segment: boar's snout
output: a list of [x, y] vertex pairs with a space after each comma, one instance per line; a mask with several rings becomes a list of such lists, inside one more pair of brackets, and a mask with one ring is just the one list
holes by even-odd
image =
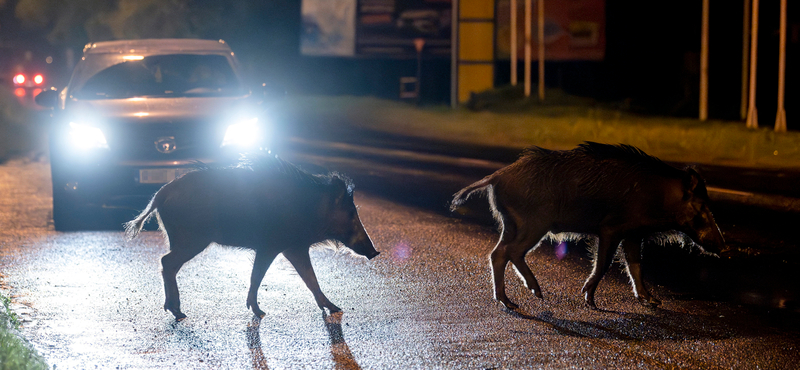
[[367, 255], [366, 256], [369, 261], [375, 257], [376, 257], [381, 253], [377, 251], [373, 251], [371, 254]]
[[365, 231], [363, 233], [359, 233], [353, 236], [347, 245], [351, 249], [358, 254], [364, 256], [368, 259], [372, 259], [380, 254], [374, 247], [373, 243], [369, 236], [368, 236]]
[[731, 249], [727, 246], [722, 233], [710, 213], [711, 212], [705, 212], [697, 217], [692, 231], [695, 233], [695, 242], [701, 246], [704, 252], [718, 257], [722, 253], [726, 252]]

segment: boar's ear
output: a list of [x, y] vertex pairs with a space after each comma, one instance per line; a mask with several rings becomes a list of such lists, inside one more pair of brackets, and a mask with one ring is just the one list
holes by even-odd
[[347, 183], [343, 179], [338, 176], [331, 176], [331, 184], [333, 188], [333, 192], [334, 196], [333, 197], [335, 204], [341, 204], [345, 199], [349, 192]]
[[701, 175], [693, 167], [689, 167], [685, 169], [686, 174], [684, 178], [684, 200], [688, 200], [694, 196], [700, 197], [702, 199], [708, 199], [707, 188], [706, 190], [705, 182]]

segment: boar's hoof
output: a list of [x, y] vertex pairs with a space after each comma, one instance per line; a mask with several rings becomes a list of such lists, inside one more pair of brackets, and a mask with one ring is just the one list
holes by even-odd
[[586, 292], [584, 296], [585, 302], [589, 307], [590, 308], [594, 310], [598, 310], [598, 308], [595, 303], [594, 296], [595, 295], [588, 293], [590, 292]]
[[333, 304], [330, 304], [324, 307], [320, 307], [323, 309], [323, 312], [325, 308], [327, 308], [329, 312], [329, 314], [334, 314], [342, 311], [340, 308]]
[[655, 308], [661, 304], [661, 301], [653, 297], [638, 297], [638, 300], [643, 306]]
[[503, 305], [506, 308], [510, 310], [515, 310], [519, 308], [519, 306], [508, 299], [507, 298], [505, 299], [498, 299]]
[[260, 308], [256, 306], [253, 306], [252, 309], [253, 312], [258, 318], [263, 319], [266, 315], [266, 313], [264, 311], [260, 310]]
[[164, 310], [169, 312], [173, 314], [178, 322], [182, 321], [183, 320], [187, 317], [184, 313], [181, 312], [179, 308], [173, 308], [168, 306], [170, 305], [165, 304]]
[[174, 315], [177, 322], [183, 321], [187, 317], [185, 314], [178, 310], [172, 311], [174, 310], [170, 310], [173, 315]]
[[530, 291], [537, 297], [541, 299], [543, 299], [543, 296], [541, 290], [537, 290], [533, 289]]

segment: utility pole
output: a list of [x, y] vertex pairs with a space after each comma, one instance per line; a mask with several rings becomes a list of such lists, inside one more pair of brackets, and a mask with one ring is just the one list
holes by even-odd
[[525, 60], [524, 73], [524, 89], [525, 97], [529, 97], [531, 90], [531, 55], [532, 13], [532, 0], [525, 0], [525, 35], [524, 56]]
[[538, 82], [538, 96], [540, 101], [543, 101], [545, 97], [545, 79], [544, 81], [545, 57], [544, 32], [544, 25], [545, 21], [544, 12], [544, 0], [537, 0], [538, 16], [538, 71], [539, 75]]
[[781, 0], [780, 9], [780, 34], [779, 57], [779, 70], [778, 93], [778, 106], [774, 132], [787, 132], [786, 119], [786, 113], [784, 108], [785, 92], [786, 45], [787, 0]]
[[511, 85], [516, 87], [518, 78], [517, 73], [517, 66], [518, 60], [517, 51], [517, 0], [510, 0], [510, 57], [511, 61], [510, 65], [511, 71]]
[[708, 64], [709, 42], [709, 0], [703, 0], [702, 17], [701, 46], [700, 75], [700, 96], [699, 119], [702, 121], [706, 121], [708, 117]]
[[757, 53], [758, 31], [758, 16], [759, 0], [752, 0], [752, 17], [750, 59], [750, 76], [749, 93], [748, 112], [746, 122], [746, 128], [757, 129], [758, 127], [758, 122], [756, 106], [756, 77]]

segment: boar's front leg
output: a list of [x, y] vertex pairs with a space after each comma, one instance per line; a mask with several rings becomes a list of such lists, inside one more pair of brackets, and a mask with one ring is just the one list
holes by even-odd
[[626, 238], [622, 243], [622, 247], [624, 251], [627, 272], [633, 285], [634, 295], [642, 305], [653, 307], [660, 305], [661, 301], [651, 296], [643, 282], [641, 275], [641, 252], [642, 238]]
[[328, 308], [331, 314], [336, 312], [340, 312], [341, 309], [329, 301], [325, 295], [321, 291], [310, 260], [309, 252], [307, 248], [300, 248], [296, 249], [289, 249], [282, 252], [284, 256], [294, 267], [308, 288], [312, 293], [318, 306], [322, 309]]
[[256, 250], [256, 255], [254, 260], [247, 300], [247, 307], [252, 309], [253, 313], [260, 318], [265, 317], [265, 312], [260, 309], [257, 300], [257, 293], [266, 272], [274, 259], [278, 253], [264, 249]]

